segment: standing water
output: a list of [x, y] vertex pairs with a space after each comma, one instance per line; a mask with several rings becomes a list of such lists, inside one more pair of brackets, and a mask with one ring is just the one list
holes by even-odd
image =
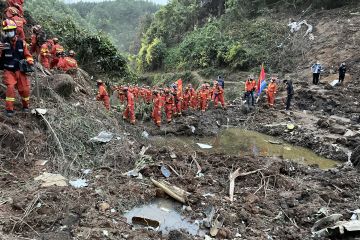
[[[184, 148], [190, 150], [201, 150], [213, 153], [219, 153], [242, 156], [269, 157], [279, 157], [307, 165], [317, 164], [322, 169], [326, 169], [334, 167], [340, 162], [321, 157], [306, 148], [300, 147], [285, 143], [279, 139], [253, 131], [250, 131], [238, 128], [227, 128], [215, 137], [209, 137], [199, 138], [182, 136], [180, 137], [174, 137], [174, 136], [162, 138], [156, 138], [156, 142], [162, 145], [167, 145]], [[210, 149], [202, 149], [196, 144], [198, 143], [207, 144], [213, 147]]]
[[183, 230], [188, 233], [192, 235], [201, 235], [198, 225], [190, 222], [180, 215], [178, 209], [182, 206], [173, 201], [164, 199], [158, 199], [153, 202], [149, 204], [137, 207], [128, 212], [124, 215], [127, 219], [128, 223], [132, 223], [136, 227], [143, 227], [144, 224], [136, 224], [136, 222], [139, 222], [138, 219], [144, 219], [143, 223], [144, 222], [153, 222], [157, 223], [156, 230], [160, 231], [165, 234], [169, 233], [172, 230]]

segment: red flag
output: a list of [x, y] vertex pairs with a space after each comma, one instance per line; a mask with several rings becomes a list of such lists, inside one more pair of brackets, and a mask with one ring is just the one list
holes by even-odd
[[177, 94], [178, 96], [182, 96], [183, 87], [182, 80], [183, 79], [179, 79], [178, 81], [177, 79]]
[[263, 84], [262, 86], [263, 80], [264, 82], [266, 78], [266, 74], [264, 69], [264, 65], [262, 63], [261, 68], [261, 70], [258, 81], [257, 85], [257, 89], [258, 93], [261, 93], [263, 86], [262, 88]]

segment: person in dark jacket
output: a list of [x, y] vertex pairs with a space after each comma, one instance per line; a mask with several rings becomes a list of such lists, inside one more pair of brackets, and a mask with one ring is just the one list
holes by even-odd
[[294, 93], [293, 84], [291, 80], [286, 80], [282, 81], [286, 84], [287, 97], [286, 102], [286, 110], [289, 110], [290, 109], [291, 101], [293, 97]]
[[339, 83], [342, 84], [343, 80], [344, 82], [346, 71], [346, 66], [344, 62], [340, 65], [338, 72], [339, 70]]
[[219, 86], [223, 89], [224, 89], [224, 78], [222, 76], [218, 76], [218, 77], [217, 81]]

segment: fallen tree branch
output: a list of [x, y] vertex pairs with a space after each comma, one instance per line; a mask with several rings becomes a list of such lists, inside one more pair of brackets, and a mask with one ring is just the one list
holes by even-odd
[[238, 177], [250, 175], [258, 172], [264, 169], [258, 169], [253, 171], [242, 173], [238, 172], [240, 171], [240, 168], [237, 169], [237, 170], [232, 173], [230, 173], [229, 177], [230, 183], [229, 194], [231, 203], [234, 199], [234, 196], [235, 180]]
[[175, 188], [171, 186], [166, 186], [168, 185], [163, 182], [159, 182], [151, 178], [150, 180], [151, 180], [154, 185], [160, 188], [166, 193], [170, 196], [177, 200], [178, 201], [182, 203], [185, 203], [186, 201], [185, 191], [182, 190], [178, 188], [175, 189]]

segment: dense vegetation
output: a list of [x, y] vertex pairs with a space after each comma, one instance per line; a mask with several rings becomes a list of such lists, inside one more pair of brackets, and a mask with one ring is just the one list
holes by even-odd
[[75, 8], [86, 21], [97, 29], [109, 34], [113, 43], [122, 51], [128, 51], [133, 49], [132, 43], [133, 43], [138, 30], [139, 23], [158, 10], [160, 6], [148, 1], [120, 0], [109, 1], [98, 3], [78, 2], [69, 6]]
[[247, 70], [264, 63], [278, 70], [286, 70], [288, 62], [284, 62], [289, 50], [285, 50], [288, 39], [288, 33], [287, 20], [279, 21], [278, 13], [285, 15], [289, 13], [297, 14], [305, 10], [309, 13], [319, 8], [330, 9], [357, 2], [356, 0], [243, 0], [173, 0], [167, 5], [162, 7], [155, 15], [153, 20], [145, 29], [142, 40], [142, 44], [136, 59], [138, 70], [142, 72], [160, 70], [171, 71], [176, 70], [205, 69], [210, 67], [221, 68], [229, 68], [233, 70]]
[[32, 19], [33, 24], [37, 23], [42, 25], [49, 37], [58, 37], [63, 45], [69, 50], [71, 49], [75, 50], [77, 54], [76, 58], [81, 66], [92, 74], [98, 75], [103, 73], [115, 77], [132, 77], [132, 75], [128, 68], [126, 60], [118, 51], [116, 47], [112, 43], [108, 36], [97, 31], [81, 17], [77, 11], [70, 8], [69, 6], [58, 0], [27, 0], [25, 6], [27, 19]]

